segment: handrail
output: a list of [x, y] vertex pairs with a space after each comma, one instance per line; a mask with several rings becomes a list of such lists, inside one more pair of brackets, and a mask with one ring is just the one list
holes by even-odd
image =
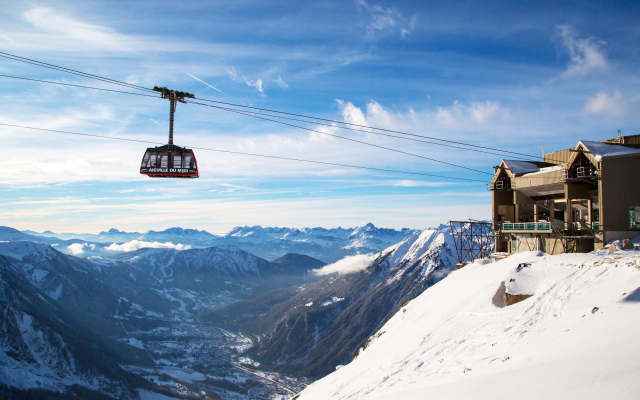
[[554, 222], [547, 221], [529, 222], [521, 222], [517, 223], [507, 222], [498, 222], [501, 231], [553, 231], [561, 229], [566, 230], [582, 230], [582, 229], [590, 231], [594, 235], [599, 229], [599, 222], [594, 222], [592, 225], [583, 221], [569, 223], [559, 220], [553, 220], [558, 221], [563, 225], [561, 227], [556, 225]]
[[547, 231], [551, 230], [551, 223], [547, 221], [541, 221], [537, 222], [512, 223], [504, 222], [501, 223], [501, 230], [522, 231], [529, 230], [538, 231]]
[[560, 180], [575, 179], [598, 179], [599, 177], [596, 168], [592, 167], [578, 167], [574, 169], [569, 168], [558, 171], [558, 173]]

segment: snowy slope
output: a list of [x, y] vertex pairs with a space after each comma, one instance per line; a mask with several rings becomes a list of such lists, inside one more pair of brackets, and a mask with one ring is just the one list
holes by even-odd
[[[328, 399], [525, 399], [637, 399], [640, 390], [640, 342], [637, 337], [640, 327], [640, 251], [623, 251], [615, 253], [570, 254], [551, 256], [536, 252], [518, 254], [500, 262], [483, 265], [476, 263], [454, 272], [405, 306], [379, 330], [377, 336], [355, 360], [302, 391], [299, 400]], [[494, 296], [504, 281], [508, 289], [533, 296], [517, 304], [500, 308], [494, 304]], [[524, 262], [533, 264], [518, 271], [517, 265]]]

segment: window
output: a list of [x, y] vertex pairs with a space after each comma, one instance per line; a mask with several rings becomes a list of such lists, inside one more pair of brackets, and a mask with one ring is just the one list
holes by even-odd
[[185, 153], [183, 157], [183, 167], [186, 168], [195, 168], [193, 160], [193, 155], [188, 153]]
[[640, 206], [631, 206], [630, 209], [630, 229], [633, 230], [640, 230]]
[[155, 168], [156, 166], [157, 157], [157, 153], [150, 153], [148, 162], [146, 166], [150, 168]]
[[173, 156], [173, 165], [172, 163], [173, 168], [182, 168], [182, 158], [180, 153], [174, 153]]
[[159, 153], [158, 156], [158, 165], [157, 166], [161, 168], [168, 168], [169, 153]]
[[142, 165], [142, 167], [147, 167], [148, 165], [149, 160], [150, 156], [150, 153], [146, 152], [143, 158]]

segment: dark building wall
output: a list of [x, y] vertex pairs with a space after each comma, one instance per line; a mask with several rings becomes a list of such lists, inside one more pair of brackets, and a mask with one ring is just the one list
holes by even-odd
[[608, 231], [629, 231], [629, 206], [640, 206], [640, 157], [636, 156], [631, 157], [603, 158], [601, 166], [601, 181], [599, 186], [600, 208], [600, 215], [601, 229]]

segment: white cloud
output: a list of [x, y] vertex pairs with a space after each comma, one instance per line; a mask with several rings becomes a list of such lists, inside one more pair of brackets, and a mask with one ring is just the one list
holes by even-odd
[[277, 76], [279, 77], [277, 79], [273, 79], [273, 81], [279, 85], [281, 87], [286, 89], [290, 86], [283, 80], [281, 76]]
[[170, 242], [161, 243], [159, 242], [148, 242], [133, 240], [134, 241], [127, 242], [120, 245], [115, 243], [105, 248], [106, 250], [113, 251], [118, 251], [129, 252], [137, 250], [141, 248], [161, 248], [165, 249], [186, 250], [191, 249], [191, 246], [187, 245], [178, 244], [174, 244]]
[[246, 79], [248, 78], [243, 78], [248, 87], [254, 87], [257, 89], [261, 96], [264, 96], [263, 85], [262, 79], [258, 78], [257, 80], [253, 81]]
[[485, 101], [487, 102], [472, 103], [469, 111], [474, 120], [480, 124], [483, 124], [490, 120], [497, 118], [504, 119], [508, 118], [509, 114], [507, 110], [503, 109], [498, 102]]
[[450, 108], [446, 108], [438, 107], [435, 116], [435, 121], [443, 125], [452, 125], [456, 122], [456, 118], [454, 116], [454, 111], [459, 113], [459, 109], [455, 106], [457, 106], [457, 102]]
[[586, 103], [584, 110], [586, 113], [598, 115], [603, 115], [611, 117], [620, 117], [628, 113], [627, 105], [621, 93], [617, 89], [612, 96], [608, 95], [605, 91], [599, 93], [594, 97], [589, 98]]
[[353, 124], [365, 126], [369, 126], [368, 125], [367, 119], [362, 111], [359, 107], [354, 106], [352, 102], [345, 102], [339, 99], [335, 99], [341, 109], [344, 121]]
[[63, 40], [70, 42], [82, 42], [89, 43], [93, 46], [114, 50], [129, 50], [129, 39], [110, 28], [83, 22], [58, 12], [51, 8], [38, 7], [34, 7], [22, 13], [24, 20], [39, 30], [47, 33], [51, 42]]
[[410, 34], [416, 22], [415, 15], [411, 20], [408, 26], [404, 26], [405, 20], [402, 15], [395, 7], [385, 8], [377, 4], [371, 5], [363, 0], [354, 0], [357, 7], [368, 12], [371, 18], [371, 22], [367, 25], [366, 30], [365, 39], [370, 40], [375, 40], [377, 33], [382, 33], [386, 31], [393, 31], [397, 29], [400, 31], [401, 38], [404, 38]]
[[225, 68], [225, 69], [230, 76], [231, 79], [235, 81], [238, 79], [238, 75], [237, 74], [234, 66], [230, 66], [232, 67]]
[[596, 41], [592, 38], [580, 39], [572, 28], [566, 25], [559, 25], [557, 28], [557, 34], [561, 41], [564, 48], [568, 51], [571, 61], [564, 75], [569, 76], [584, 76], [592, 72], [600, 70], [605, 70], [609, 68], [609, 64], [604, 53], [602, 52], [601, 47], [605, 42], [600, 41]]
[[357, 272], [366, 269], [375, 258], [374, 254], [368, 254], [366, 255], [360, 255], [350, 256], [338, 261], [335, 263], [327, 265], [319, 269], [313, 270], [313, 273], [317, 275], [327, 275], [335, 273], [346, 274]]
[[255, 87], [258, 91], [261, 97], [265, 97], [263, 87], [263, 83], [261, 78], [256, 79], [258, 80], [253, 81], [244, 76], [240, 77], [236, 71], [234, 66], [232, 66], [224, 69], [226, 70], [232, 80], [236, 81], [240, 80], [250, 87]]
[[341, 100], [336, 100], [340, 108], [345, 122], [366, 126], [375, 126], [395, 130], [412, 130], [431, 125], [435, 123], [446, 126], [465, 125], [473, 126], [482, 125], [498, 120], [503, 121], [509, 119], [510, 115], [509, 109], [502, 107], [498, 101], [475, 102], [465, 105], [455, 101], [450, 107], [439, 107], [418, 113], [411, 109], [406, 113], [394, 112], [386, 108], [377, 102], [372, 100], [366, 106], [366, 113], [352, 103]]
[[90, 245], [86, 243], [75, 243], [70, 245], [66, 248], [73, 254], [76, 255], [84, 253], [84, 249], [89, 248], [93, 251], [95, 249], [95, 245], [92, 244]]

